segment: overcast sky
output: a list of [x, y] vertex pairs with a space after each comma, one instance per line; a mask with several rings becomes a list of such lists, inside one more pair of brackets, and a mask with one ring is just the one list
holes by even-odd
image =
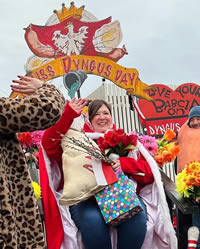
[[[142, 81], [150, 85], [157, 83], [171, 85], [177, 85], [190, 82], [200, 84], [200, 71], [199, 67], [200, 55], [200, 0], [106, 0], [77, 0], [74, 4], [78, 7], [84, 4], [86, 9], [100, 20], [112, 15], [112, 20], [120, 20], [123, 35], [123, 39], [119, 47], [125, 44], [128, 51], [128, 55], [124, 56], [118, 63], [123, 66], [131, 68], [136, 68]], [[60, 9], [63, 1], [68, 8], [71, 1], [57, 0], [22, 0], [18, 1], [12, 0], [1, 0], [0, 17], [0, 66], [1, 70], [0, 77], [0, 96], [7, 96], [11, 93], [10, 86], [12, 79], [16, 79], [16, 75], [25, 74], [24, 65], [32, 53], [25, 42], [23, 29], [31, 23], [38, 25], [45, 25], [47, 20], [52, 14], [54, 9]], [[85, 97], [101, 85], [101, 78], [90, 75], [81, 88], [81, 96]], [[61, 90], [65, 91], [61, 78], [57, 79], [56, 83]]]

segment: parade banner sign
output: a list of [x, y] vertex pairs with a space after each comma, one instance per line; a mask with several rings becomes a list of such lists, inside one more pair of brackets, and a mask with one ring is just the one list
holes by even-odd
[[143, 128], [145, 129], [147, 134], [153, 136], [158, 136], [164, 134], [165, 131], [170, 128], [176, 132], [178, 132], [180, 128], [186, 121], [190, 110], [193, 106], [200, 105], [200, 86], [196, 84], [192, 83], [187, 83], [180, 85], [174, 90], [165, 85], [158, 84], [150, 85], [154, 88], [148, 91], [149, 96], [154, 100], [152, 102], [142, 99], [134, 100], [134, 104], [139, 114]]
[[[120, 87], [126, 89], [128, 94], [147, 99], [151, 101], [153, 99], [144, 91], [152, 88], [140, 80], [138, 71], [134, 68], [126, 68], [116, 63], [124, 56], [128, 54], [124, 44], [120, 49], [118, 46], [122, 40], [122, 32], [119, 20], [113, 21], [111, 17], [99, 20], [92, 14], [85, 10], [84, 6], [77, 8], [72, 1], [70, 8], [65, 7], [65, 4], [62, 4], [62, 9], [54, 12], [49, 18], [45, 26], [41, 26], [30, 24], [25, 30], [25, 39], [33, 55], [29, 57], [25, 65], [26, 75], [39, 79], [45, 82], [54, 78], [63, 76], [73, 70], [82, 70], [88, 74], [94, 74], [104, 78], [108, 79]], [[13, 92], [10, 97], [20, 97], [20, 94]]]

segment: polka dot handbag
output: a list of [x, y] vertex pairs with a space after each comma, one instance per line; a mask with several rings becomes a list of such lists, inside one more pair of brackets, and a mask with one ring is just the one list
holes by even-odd
[[129, 218], [135, 215], [143, 210], [135, 189], [134, 183], [126, 176], [121, 172], [117, 175], [118, 181], [110, 185], [106, 186], [107, 187], [96, 194], [94, 194], [102, 214], [105, 220], [105, 222], [113, 225], [117, 225], [125, 221]]

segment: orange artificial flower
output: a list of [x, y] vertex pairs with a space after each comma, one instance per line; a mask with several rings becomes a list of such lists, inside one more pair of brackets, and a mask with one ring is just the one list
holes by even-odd
[[162, 155], [156, 155], [154, 158], [157, 163], [159, 166], [163, 166], [163, 160]]
[[196, 177], [192, 174], [190, 176], [189, 174], [187, 181], [187, 185], [190, 186], [195, 185], [196, 181]]
[[[180, 147], [179, 144], [178, 146], [176, 141], [171, 141], [175, 138], [176, 134], [173, 130], [169, 129], [165, 132], [165, 133], [162, 138], [157, 140], [158, 146], [158, 151], [154, 158], [160, 167], [167, 163], [174, 161], [177, 155], [178, 155], [180, 151]], [[157, 156], [158, 155], [160, 156]]]
[[165, 133], [163, 137], [164, 137], [165, 140], [170, 141], [176, 136], [176, 134], [173, 130], [169, 129], [165, 132]]
[[171, 151], [174, 157], [175, 157], [179, 154], [180, 150], [180, 146], [179, 145], [175, 145], [172, 149], [171, 147]]
[[163, 162], [170, 162], [172, 158], [171, 155], [172, 154], [168, 151], [163, 151], [162, 155], [163, 159]]

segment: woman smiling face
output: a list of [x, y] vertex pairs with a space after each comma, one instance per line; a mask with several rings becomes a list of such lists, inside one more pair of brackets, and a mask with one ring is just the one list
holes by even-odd
[[97, 111], [91, 121], [91, 125], [92, 125], [94, 131], [97, 132], [104, 133], [109, 129], [111, 128], [112, 124], [112, 117], [110, 111], [107, 107], [107, 106], [103, 104]]

